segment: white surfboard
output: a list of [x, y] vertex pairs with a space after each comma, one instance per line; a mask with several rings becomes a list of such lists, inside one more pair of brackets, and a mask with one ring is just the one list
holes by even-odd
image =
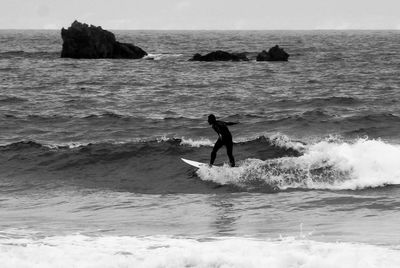
[[197, 168], [203, 167], [207, 166], [208, 168], [208, 164], [195, 161], [182, 158], [181, 159], [181, 160], [190, 165]]

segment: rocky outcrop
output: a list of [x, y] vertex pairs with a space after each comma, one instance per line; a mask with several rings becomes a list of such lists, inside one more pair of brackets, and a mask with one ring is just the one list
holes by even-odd
[[259, 61], [288, 61], [289, 55], [288, 53], [287, 53], [281, 48], [277, 45], [269, 49], [268, 53], [264, 50], [260, 53], [257, 56], [256, 60]]
[[248, 53], [231, 53], [224, 51], [219, 50], [207, 54], [203, 56], [202, 55], [198, 53], [193, 56], [190, 60], [193, 61], [247, 61], [249, 60], [246, 55]]
[[62, 28], [61, 33], [63, 43], [61, 57], [66, 58], [82, 58], [93, 59], [102, 58], [137, 59], [142, 58], [148, 54], [139, 47], [133, 45], [128, 43], [121, 43], [116, 40], [114, 34], [108, 31], [104, 30], [99, 26], [98, 27], [81, 23], [77, 21], [74, 21], [71, 26], [67, 29]]

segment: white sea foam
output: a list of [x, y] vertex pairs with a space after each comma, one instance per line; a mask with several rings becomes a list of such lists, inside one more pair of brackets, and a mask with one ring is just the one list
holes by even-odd
[[225, 268], [231, 267], [310, 268], [348, 268], [372, 268], [376, 267], [389, 268], [400, 267], [400, 248], [348, 243], [326, 243], [307, 240], [297, 240], [290, 238], [275, 240], [259, 240], [247, 238], [224, 238], [199, 240], [186, 238], [156, 237], [134, 237], [120, 236], [91, 237], [80, 235], [72, 236], [58, 236], [43, 238], [7, 238], [0, 235], [0, 262], [2, 268], [68, 267], [138, 267], [169, 267], [173, 268], [188, 267], [218, 267]]
[[183, 138], [182, 137], [180, 145], [185, 145], [193, 147], [208, 146], [213, 146], [214, 144], [214, 142], [208, 139], [204, 138], [198, 139], [200, 140], [195, 140], [188, 138]]
[[[257, 135], [248, 137], [244, 137], [240, 138], [234, 140], [235, 143], [244, 143], [256, 140], [262, 137], [270, 140], [271, 144], [279, 147], [289, 149], [293, 149], [298, 151], [302, 151], [305, 149], [305, 145], [300, 142], [291, 140], [288, 136], [279, 133], [270, 136], [264, 135]], [[211, 147], [214, 146], [215, 140], [211, 140], [206, 138], [201, 138], [197, 140], [189, 138], [182, 137], [181, 145], [186, 145], [194, 147], [207, 146]]]
[[89, 143], [72, 142], [65, 142], [67, 143], [51, 144], [45, 144], [43, 145], [49, 148], [55, 150], [53, 149], [58, 149], [62, 147], [66, 147], [70, 149], [73, 149], [86, 146], [90, 143], [88, 142]]
[[148, 54], [148, 55], [144, 57], [144, 59], [151, 60], [161, 60], [167, 58], [176, 58], [182, 56], [182, 54], [163, 54], [157, 53], [159, 54]]
[[289, 149], [290, 148], [301, 152], [302, 151], [306, 148], [304, 144], [300, 142], [291, 140], [288, 136], [277, 133], [278, 134], [271, 135], [269, 138], [272, 144], [273, 144], [276, 146]]
[[350, 144], [345, 142], [339, 143], [322, 142], [311, 146], [306, 154], [299, 160], [310, 165], [320, 165], [331, 166], [331, 168], [341, 174], [348, 174], [349, 178], [345, 180], [337, 180], [332, 183], [333, 187], [341, 189], [351, 189], [383, 186], [389, 184], [400, 184], [400, 145], [394, 145], [378, 140], [359, 139], [354, 143]]
[[162, 55], [163, 54], [149, 54], [144, 57], [143, 58], [143, 59], [150, 60], [160, 60]]
[[247, 187], [261, 187], [266, 185], [282, 189], [293, 188], [330, 189], [358, 189], [400, 184], [400, 145], [390, 144], [380, 140], [360, 139], [352, 143], [340, 141], [333, 142], [329, 141], [323, 141], [306, 147], [303, 155], [299, 157], [287, 157], [263, 161], [256, 159], [248, 159], [242, 162], [238, 168], [232, 169], [225, 167], [213, 169], [202, 168], [197, 172], [203, 180], [211, 180], [221, 184], [234, 184]]

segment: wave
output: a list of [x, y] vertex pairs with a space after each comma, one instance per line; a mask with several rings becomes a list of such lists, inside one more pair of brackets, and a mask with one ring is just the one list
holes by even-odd
[[327, 111], [321, 108], [316, 108], [316, 109], [305, 111], [307, 112], [303, 112], [301, 118], [306, 118], [309, 120], [330, 118], [330, 117], [334, 117], [334, 115], [332, 115]]
[[360, 100], [356, 98], [351, 97], [339, 96], [331, 96], [333, 97], [321, 98], [314, 98], [307, 101], [306, 102], [306, 103], [320, 106], [330, 105], [334, 105], [345, 106], [352, 105], [360, 102]]
[[50, 181], [58, 185], [63, 185], [67, 182], [85, 187], [97, 187], [144, 193], [197, 193], [221, 191], [241, 191], [272, 192], [299, 189], [355, 190], [400, 184], [400, 145], [392, 144], [380, 140], [360, 139], [350, 142], [331, 138], [311, 144], [293, 141], [282, 134], [269, 137], [264, 136], [236, 142], [233, 150], [239, 167], [231, 168], [226, 164], [228, 160], [223, 149], [218, 153], [217, 160], [219, 167], [210, 169], [205, 167], [197, 170], [183, 163], [179, 158], [185, 158], [207, 163], [214, 142], [208, 139], [172, 138], [161, 138], [154, 140], [140, 140], [129, 142], [121, 142], [46, 144], [32, 141], [23, 141], [0, 146], [0, 166], [4, 177], [14, 179], [16, 189], [27, 181], [21, 178], [31, 177], [30, 184], [36, 179], [36, 184], [41, 185]]
[[307, 110], [299, 114], [291, 115], [280, 118], [276, 118], [264, 122], [275, 128], [291, 126], [291, 128], [301, 130], [311, 128], [317, 132], [325, 129], [329, 131], [344, 135], [349, 138], [355, 138], [358, 134], [363, 135], [369, 135], [376, 138], [381, 137], [397, 137], [396, 133], [400, 122], [400, 116], [395, 114], [387, 113], [368, 113], [344, 116], [323, 108], [317, 108], [313, 109]]
[[[169, 115], [156, 115], [138, 116], [127, 114], [122, 114], [110, 111], [94, 114], [67, 115], [65, 114], [38, 114], [14, 115], [6, 116], [8, 117], [21, 120], [29, 120], [46, 121], [50, 119], [55, 120], [60, 120], [62, 121], [70, 119], [71, 120], [94, 120], [92, 121], [101, 120], [105, 120], [109, 119], [115, 121], [113, 120], [133, 121], [138, 122], [143, 121], [174, 121], [172, 120], [181, 121], [195, 121], [199, 120], [204, 121], [204, 118], [189, 117], [185, 117], [180, 115], [173, 116]], [[28, 101], [26, 99], [14, 97], [6, 97], [2, 99], [0, 95], [0, 104], [9, 102], [11, 103], [24, 102]]]
[[263, 189], [285, 190], [290, 189], [318, 189], [341, 190], [354, 190], [400, 184], [400, 145], [389, 144], [379, 140], [359, 139], [353, 143], [338, 141], [323, 141], [307, 146], [303, 155], [296, 157], [287, 157], [263, 160], [257, 159], [245, 159], [238, 168], [233, 169], [226, 166], [216, 169], [200, 168], [197, 173], [204, 180], [210, 180], [222, 184], [234, 184], [245, 189], [261, 191]]
[[27, 100], [23, 98], [12, 96], [6, 96], [2, 95], [4, 96], [0, 96], [0, 104], [9, 104], [7, 103], [13, 104], [17, 103], [26, 102]]
[[[299, 105], [315, 107], [315, 106], [319, 107], [334, 106], [347, 106], [357, 104], [361, 102], [361, 100], [357, 98], [350, 97], [344, 96], [332, 96], [330, 97], [323, 98], [319, 97], [306, 99], [295, 100], [291, 100], [285, 99], [279, 101], [279, 103], [282, 103], [286, 105]], [[309, 83], [318, 83], [318, 80], [309, 80]]]
[[[89, 143], [75, 142], [54, 144], [44, 143], [29, 140], [0, 145], [0, 150], [13, 150], [17, 151], [32, 147], [36, 148], [40, 147], [52, 149], [72, 149], [80, 147], [82, 148], [90, 146], [97, 146], [102, 147], [113, 146], [127, 146], [136, 145], [165, 143], [161, 145], [170, 144], [193, 147], [195, 148], [204, 147], [214, 147], [215, 140], [204, 138], [195, 139], [182, 137], [180, 138], [168, 138], [163, 136], [155, 139], [134, 139], [128, 142], [109, 141], [105, 141], [97, 143]], [[265, 136], [258, 136], [234, 140], [234, 143], [238, 145], [245, 144], [254, 144], [265, 143], [276, 147], [280, 147], [283, 149], [291, 150], [300, 152], [305, 149], [305, 144], [300, 141], [295, 141], [284, 135], [277, 133], [269, 137]]]
[[[287, 133], [299, 133], [299, 138], [306, 132], [312, 132], [319, 136], [331, 133], [335, 133], [343, 135], [348, 138], [354, 138], [366, 135], [375, 138], [381, 137], [385, 138], [396, 137], [399, 128], [400, 116], [393, 113], [368, 113], [345, 116], [337, 114], [334, 110], [320, 108], [304, 109], [301, 113], [295, 113], [273, 116], [269, 114], [261, 115], [255, 115], [250, 113], [241, 115], [235, 114], [223, 118], [230, 121], [248, 122], [251, 127], [259, 128], [264, 127], [268, 127], [272, 132], [287, 129]], [[182, 127], [189, 127], [195, 134], [197, 126], [206, 127], [205, 122], [204, 115], [197, 117], [183, 116], [179, 114], [170, 113], [166, 114], [150, 114], [145, 117], [136, 114], [132, 114], [114, 111], [102, 111], [97, 113], [57, 114], [21, 114], [15, 115], [11, 113], [7, 113], [0, 117], [1, 124], [15, 126], [15, 129], [20, 129], [33, 124], [41, 124], [50, 131], [55, 128], [62, 129], [74, 128], [79, 125], [82, 126], [82, 131], [89, 129], [107, 129], [119, 131], [123, 131], [127, 124], [135, 125], [135, 129], [145, 132], [154, 132], [154, 126], [161, 130], [154, 135], [163, 135], [162, 131], [169, 132], [181, 133]], [[23, 102], [23, 99], [0, 99], [0, 105], [15, 102]], [[32, 136], [32, 138], [40, 139], [40, 137]]]
[[[182, 162], [180, 158], [187, 158], [208, 163], [213, 142], [207, 139], [191, 140], [193, 139], [160, 138], [155, 140], [143, 140], [128, 142], [110, 142], [79, 144], [48, 144], [32, 141], [22, 141], [0, 146], [0, 168], [2, 172], [1, 178], [12, 179], [13, 187], [7, 188], [9, 190], [26, 189], [28, 184], [29, 189], [51, 184], [55, 187], [74, 184], [82, 187], [114, 189], [126, 191], [145, 193], [201, 193], [217, 191], [237, 191], [236, 185], [219, 188], [219, 184], [204, 182], [199, 179], [191, 167]], [[300, 155], [300, 153], [288, 145], [279, 147], [277, 138], [271, 139], [264, 137], [260, 137], [254, 140], [239, 142], [234, 145], [237, 159], [246, 158], [250, 155], [263, 159], [278, 157]], [[225, 152], [219, 153], [218, 162], [226, 161]]]
[[380, 113], [376, 114], [370, 114], [354, 116], [346, 118], [345, 119], [346, 121], [359, 124], [368, 123], [400, 123], [400, 117], [396, 115], [389, 113]]
[[15, 50], [11, 50], [13, 51], [8, 51], [0, 52], [0, 58], [8, 59], [19, 58], [17, 57], [30, 58], [60, 58], [60, 51], [51, 51], [47, 52], [39, 51], [33, 51]]
[[214, 142], [208, 139], [203, 138], [198, 140], [196, 140], [189, 138], [188, 139], [182, 138], [181, 143], [183, 145], [187, 145], [193, 147], [207, 146], [212, 147], [214, 144]]
[[106, 112], [99, 115], [97, 114], [92, 114], [84, 117], [85, 119], [100, 118], [106, 118], [119, 119], [124, 118], [124, 116], [117, 113], [111, 112]]
[[[93, 114], [78, 116], [64, 115], [52, 114], [54, 115], [34, 114], [29, 114], [21, 116], [17, 116], [13, 115], [12, 117], [16, 119], [23, 120], [29, 120], [46, 121], [50, 119], [55, 120], [78, 119], [89, 119], [87, 120], [96, 119], [137, 119], [137, 117], [131, 117], [112, 112], [103, 112], [105, 113], [97, 114]], [[20, 102], [25, 101], [27, 100], [21, 99], [15, 99], [13, 98], [9, 100], [14, 102], [18, 101]], [[8, 101], [8, 99], [0, 99], [0, 103], [3, 102]]]
[[21, 50], [10, 50], [12, 51], [8, 51], [0, 52], [0, 55], [21, 55], [25, 53], [25, 51]]
[[0, 240], [2, 250], [0, 261], [3, 268], [14, 267], [164, 267], [268, 267], [274, 268], [327, 267], [348, 268], [352, 267], [391, 268], [400, 267], [400, 256], [398, 248], [393, 247], [341, 242], [318, 242], [310, 240], [297, 240], [291, 237], [274, 240], [266, 240], [247, 238], [216, 238], [198, 239], [181, 237], [155, 236], [140, 237], [126, 236], [104, 236], [94, 237], [82, 235], [75, 235], [29, 238], [17, 236], [9, 237], [1, 235]]

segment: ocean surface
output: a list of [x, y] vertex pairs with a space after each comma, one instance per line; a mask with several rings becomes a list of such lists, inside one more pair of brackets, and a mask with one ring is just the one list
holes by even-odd
[[[81, 60], [60, 58], [62, 43], [60, 31], [0, 30], [0, 263], [1, 267], [263, 267], [295, 268], [348, 267], [400, 267], [400, 31], [114, 31], [118, 40], [136, 44], [148, 52], [150, 56], [139, 60]], [[241, 122], [229, 128], [234, 136], [234, 154], [238, 167], [230, 169], [224, 147], [218, 153], [216, 162], [219, 167], [195, 169], [181, 161], [181, 157], [207, 163], [217, 135], [206, 122], [211, 112], [221, 120]], [[289, 62], [188, 62], [194, 53], [207, 53], [218, 49], [255, 54], [278, 44], [290, 54]]]

